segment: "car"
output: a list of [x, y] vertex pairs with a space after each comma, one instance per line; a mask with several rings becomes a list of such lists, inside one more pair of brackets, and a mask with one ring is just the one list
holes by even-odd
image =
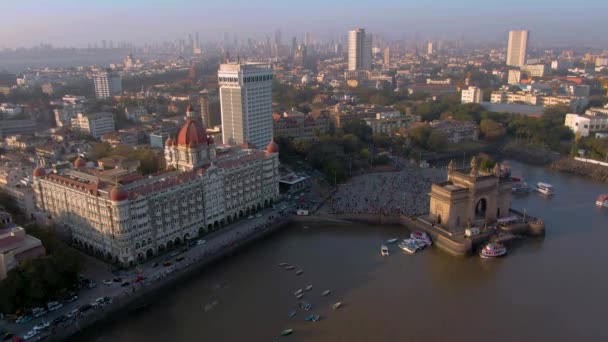
[[24, 340], [29, 340], [33, 338], [37, 335], [38, 335], [38, 331], [34, 330], [32, 330], [23, 335], [23, 337]]
[[71, 311], [67, 314], [68, 319], [69, 318], [73, 318], [77, 317], [80, 313], [79, 309], [75, 309]]
[[262, 217], [262, 215], [260, 214], [256, 214], [255, 217], [258, 218]]
[[64, 315], [60, 315], [51, 321], [51, 325], [58, 325], [58, 324], [63, 322], [67, 320], [67, 317]]
[[1, 336], [4, 341], [13, 341], [15, 337], [15, 334], [8, 332], [6, 332]]
[[111, 304], [112, 302], [112, 298], [107, 296], [103, 297], [104, 302], [108, 304]]
[[97, 284], [93, 281], [92, 280], [88, 283], [87, 287], [90, 289], [94, 288]]
[[111, 280], [114, 282], [120, 283], [124, 280], [120, 277], [115, 277]]
[[169, 254], [171, 255], [169, 256], [174, 257], [180, 254], [180, 252], [178, 251], [176, 251]]
[[30, 315], [26, 316], [22, 316], [18, 318], [17, 317], [16, 323], [19, 324], [23, 324], [27, 323], [32, 320], [32, 316], [28, 316]]
[[51, 312], [59, 309], [64, 306], [63, 305], [63, 304], [56, 302], [55, 302], [56, 304], [48, 306], [48, 310]]
[[111, 280], [103, 280], [103, 283], [108, 286], [111, 286], [113, 283], [113, 281]]
[[104, 297], [100, 297], [95, 300], [95, 301], [97, 304], [104, 305], [106, 301], [105, 301]]
[[82, 313], [84, 313], [93, 308], [92, 307], [90, 304], [85, 304], [79, 308], [79, 312]]
[[130, 285], [130, 282], [128, 281], [124, 281], [121, 285], [121, 287], [125, 287]]
[[151, 267], [154, 268], [158, 267], [159, 263], [158, 262], [154, 262]]
[[163, 262], [163, 266], [166, 267], [170, 266], [172, 265], [171, 261], [166, 260], [166, 261]]
[[247, 217], [249, 218], [247, 219], [251, 219], [250, 220], [254, 218], [255, 217], [251, 215]]
[[176, 262], [179, 262], [185, 259], [186, 258], [182, 255], [181, 255], [176, 258]]
[[38, 332], [47, 329], [50, 325], [50, 323], [48, 322], [43, 322], [33, 327], [33, 330], [38, 331]]
[[196, 245], [201, 245], [207, 242], [205, 241], [207, 240], [202, 239], [200, 239], [196, 241]]
[[36, 308], [40, 310], [38, 310], [34, 309], [32, 313], [35, 318], [41, 317], [48, 313], [45, 309]]
[[70, 303], [73, 302], [78, 299], [78, 296], [76, 294], [72, 294], [71, 296], [66, 299], [66, 302]]

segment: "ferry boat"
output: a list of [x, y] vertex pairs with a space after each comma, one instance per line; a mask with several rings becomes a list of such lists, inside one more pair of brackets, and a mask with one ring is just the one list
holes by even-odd
[[608, 194], [603, 194], [605, 195], [600, 195], [596, 201], [596, 205], [600, 206], [601, 207], [607, 207], [608, 209]]
[[332, 309], [334, 309], [334, 310], [339, 308], [340, 306], [341, 308], [342, 302], [337, 302], [332, 305]]
[[554, 189], [552, 185], [547, 183], [539, 182], [538, 182], [535, 189], [538, 192], [542, 193], [546, 195], [553, 195], [554, 193]]
[[320, 295], [325, 296], [329, 295], [330, 291], [331, 290], [327, 290], [325, 291]]
[[522, 194], [526, 193], [530, 193], [532, 190], [528, 183], [524, 182], [517, 182], [512, 185], [512, 192], [515, 193], [522, 193]]
[[505, 246], [499, 243], [487, 243], [489, 244], [485, 245], [483, 249], [481, 250], [480, 255], [483, 258], [488, 258], [499, 257], [504, 255], [508, 252]]
[[389, 251], [387, 246], [383, 245], [381, 247], [381, 255], [383, 256], [387, 256], [389, 255]]
[[418, 231], [416, 231], [412, 233], [411, 232], [410, 236], [413, 240], [425, 242], [424, 243], [428, 246], [432, 245], [432, 242], [430, 238], [426, 232]]

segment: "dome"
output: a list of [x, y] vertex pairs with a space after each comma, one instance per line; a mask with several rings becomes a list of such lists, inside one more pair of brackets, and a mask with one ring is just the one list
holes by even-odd
[[196, 146], [203, 144], [207, 144], [207, 138], [205, 128], [200, 120], [188, 118], [180, 130], [177, 137], [177, 145], [183, 146], [187, 146], [191, 147]]
[[46, 176], [46, 172], [44, 168], [40, 167], [36, 167], [33, 172], [33, 177], [35, 178], [42, 177]]
[[267, 145], [267, 149], [266, 149], [268, 153], [279, 153], [279, 147], [277, 143], [273, 141], [272, 141]]
[[165, 141], [165, 146], [167, 146], [168, 147], [173, 145], [173, 139], [169, 138]]
[[109, 195], [111, 201], [116, 202], [124, 201], [124, 200], [128, 199], [129, 195], [128, 191], [123, 191], [120, 187], [116, 186], [111, 190]]
[[75, 168], [80, 168], [85, 167], [87, 162], [86, 161], [85, 159], [78, 156], [74, 162], [73, 164]]

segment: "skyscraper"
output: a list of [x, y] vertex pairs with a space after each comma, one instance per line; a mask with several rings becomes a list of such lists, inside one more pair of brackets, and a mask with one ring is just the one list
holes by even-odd
[[115, 72], [110, 69], [106, 69], [99, 72], [93, 76], [93, 80], [95, 89], [96, 99], [106, 99], [111, 97], [122, 93], [122, 79], [119, 73]]
[[218, 78], [220, 90], [220, 99], [223, 143], [233, 145], [241, 144], [249, 142], [253, 144], [258, 148], [264, 148], [272, 138], [273, 123], [272, 112], [272, 88], [273, 72], [270, 66], [266, 64], [242, 63], [221, 64], [218, 73]]
[[389, 47], [385, 47], [384, 49], [383, 56], [383, 62], [385, 66], [388, 66], [390, 63], [390, 49]]
[[366, 34], [365, 30], [360, 28], [349, 31], [348, 37], [348, 71], [371, 70], [372, 58], [372, 34]]
[[528, 43], [529, 35], [529, 30], [520, 30], [518, 31], [514, 30], [509, 32], [509, 37], [507, 53], [507, 59], [506, 64], [510, 66], [520, 67], [526, 64], [527, 47]]

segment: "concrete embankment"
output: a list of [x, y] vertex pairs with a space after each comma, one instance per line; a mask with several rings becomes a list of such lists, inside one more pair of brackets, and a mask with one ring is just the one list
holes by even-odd
[[527, 163], [533, 165], [539, 165], [543, 166], [548, 165], [560, 158], [560, 154], [545, 148], [540, 147], [536, 145], [520, 144], [511, 143], [504, 147], [500, 153], [503, 157]]
[[112, 324], [131, 314], [146, 310], [148, 306], [154, 303], [155, 299], [170, 290], [174, 290], [178, 284], [198, 276], [203, 269], [248, 246], [254, 242], [271, 234], [293, 222], [292, 217], [286, 217], [280, 221], [260, 230], [249, 236], [238, 241], [216, 253], [199, 260], [193, 261], [189, 264], [156, 281], [145, 287], [138, 288], [135, 292], [125, 291], [129, 293], [114, 298], [112, 303], [97, 311], [91, 312], [74, 323], [51, 336], [50, 341], [78, 341], [83, 340], [78, 336], [91, 334], [93, 330], [108, 324]]
[[571, 158], [563, 158], [559, 160], [552, 163], [550, 167], [555, 170], [589, 178], [594, 180], [603, 182], [608, 183], [608, 167], [604, 166], [575, 160]]

